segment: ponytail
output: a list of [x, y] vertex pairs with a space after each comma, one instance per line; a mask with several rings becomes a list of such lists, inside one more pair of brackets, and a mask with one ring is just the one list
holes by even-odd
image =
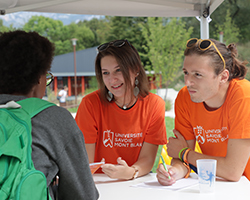
[[249, 62], [245, 61], [240, 61], [238, 58], [237, 60], [238, 52], [235, 44], [229, 44], [227, 47], [229, 52], [228, 56], [224, 56], [226, 57], [226, 67], [229, 71], [229, 81], [235, 78], [244, 79], [247, 72], [247, 69], [246, 64]]

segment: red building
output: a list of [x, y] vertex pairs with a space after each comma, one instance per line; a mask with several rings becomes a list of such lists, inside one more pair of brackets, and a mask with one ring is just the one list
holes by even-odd
[[[55, 55], [52, 65], [51, 71], [55, 77], [52, 87], [56, 94], [58, 93], [58, 89], [60, 90], [63, 86], [67, 85], [68, 87], [68, 96], [75, 96], [75, 84], [74, 80], [75, 76], [74, 69], [75, 65], [74, 64], [74, 54], [73, 52], [65, 54], [56, 56]], [[79, 51], [76, 52], [76, 78], [77, 95], [86, 93], [85, 92], [85, 88], [89, 88], [89, 81], [91, 77], [95, 76], [95, 60], [97, 53], [96, 47], [92, 47], [94, 48], [91, 48]]]

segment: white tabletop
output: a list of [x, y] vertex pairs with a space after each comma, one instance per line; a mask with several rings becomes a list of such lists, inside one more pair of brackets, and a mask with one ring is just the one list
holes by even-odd
[[[165, 199], [172, 200], [222, 200], [250, 200], [250, 183], [246, 177], [242, 177], [239, 182], [230, 182], [216, 179], [216, 188], [214, 193], [210, 194], [203, 194], [199, 192], [199, 185], [197, 184], [178, 190], [162, 189], [157, 188], [157, 189], [138, 187], [132, 187], [132, 185], [136, 185], [143, 182], [153, 180], [155, 179], [155, 173], [151, 173], [143, 177], [138, 178], [134, 180], [126, 181], [121, 181], [108, 178], [105, 174], [94, 174], [94, 179], [95, 183], [100, 195], [100, 200], [157, 200], [157, 199], [161, 200]], [[197, 178], [197, 176], [193, 173], [192, 178]]]

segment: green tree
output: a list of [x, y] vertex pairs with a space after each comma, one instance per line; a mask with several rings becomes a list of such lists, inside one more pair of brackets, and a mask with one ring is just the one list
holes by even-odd
[[[239, 29], [239, 38], [238, 38], [240, 43], [247, 43], [250, 39], [250, 20], [249, 22], [250, 14], [250, 1], [248, 0], [226, 0], [211, 14], [211, 18], [212, 20], [209, 24], [209, 30], [210, 34], [209, 37], [211, 38], [218, 39], [219, 35], [218, 34], [218, 26], [222, 26], [225, 22], [228, 9], [229, 10], [231, 14], [230, 16], [232, 21]], [[193, 30], [193, 34], [192, 32], [191, 37], [200, 38], [200, 22], [194, 17], [184, 17], [183, 19], [186, 23], [186, 28], [190, 27], [194, 27]]]
[[73, 50], [72, 43], [70, 39], [69, 39], [62, 41], [63, 40], [58, 40], [54, 42], [56, 48], [55, 49], [55, 55], [59, 55], [64, 54], [70, 52], [74, 51]]
[[[165, 83], [166, 89], [167, 89], [169, 84], [173, 81], [176, 76], [177, 72], [178, 72], [183, 61], [183, 54], [185, 47], [186, 42], [189, 38], [192, 31], [191, 26], [187, 31], [185, 28], [185, 23], [181, 19], [173, 18], [153, 18], [149, 17], [148, 20], [147, 26], [142, 26], [143, 35], [146, 40], [148, 47], [144, 46], [148, 52], [148, 56], [152, 64], [152, 68], [156, 76], [157, 83], [158, 87], [161, 83]], [[146, 66], [150, 69], [151, 66]]]
[[87, 48], [92, 47], [94, 42], [94, 35], [92, 31], [87, 27], [85, 25], [80, 27], [74, 23], [70, 24], [71, 25], [65, 26], [63, 25], [62, 21], [58, 20], [55, 20], [47, 17], [41, 16], [32, 16], [28, 22], [24, 25], [23, 29], [26, 31], [35, 31], [39, 33], [41, 35], [46, 37], [54, 43], [56, 48], [55, 51], [55, 55], [66, 54], [64, 53], [72, 52], [73, 49], [71, 40], [72, 38], [76, 38], [78, 39], [76, 48], [77, 50], [81, 50]]
[[[118, 39], [127, 39], [137, 50], [140, 54], [140, 55], [144, 55], [146, 53], [144, 48], [142, 47], [146, 45], [146, 42], [143, 36], [140, 25], [138, 24], [146, 24], [147, 22], [147, 18], [145, 17], [109, 17], [108, 19], [111, 27], [110, 30], [108, 38], [107, 36], [107, 41], [110, 41]], [[145, 66], [149, 58], [141, 56], [141, 60]]]
[[249, 22], [250, 16], [250, 1], [248, 0], [238, 0], [237, 3], [238, 6], [234, 13], [237, 16], [235, 17], [233, 16], [234, 22], [237, 26], [238, 27], [240, 32], [240, 36], [239, 38], [241, 43], [246, 43], [250, 41], [250, 20]]
[[15, 29], [12, 24], [8, 27], [3, 25], [3, 21], [4, 20], [0, 19], [0, 32], [7, 32], [12, 30], [16, 30]]
[[99, 26], [96, 30], [97, 40], [98, 45], [99, 45], [108, 41], [108, 39], [107, 39], [109, 36], [111, 28], [111, 24], [109, 22], [109, 17], [106, 16], [104, 19], [100, 19], [99, 22], [100, 22]]
[[194, 17], [183, 17], [182, 20], [185, 24], [185, 28], [188, 29], [191, 27], [193, 27], [193, 30], [190, 36], [190, 38], [200, 38], [200, 21]]
[[109, 34], [110, 26], [109, 21], [109, 17], [105, 17], [100, 19], [94, 18], [90, 20], [86, 20], [78, 22], [78, 24], [77, 24], [79, 27], [84, 26], [88, 27], [93, 32], [95, 37], [95, 41], [93, 43], [92, 41], [92, 46], [96, 46], [107, 41], [107, 38]]
[[[223, 32], [223, 42], [227, 44], [227, 45], [231, 43], [237, 43], [239, 40], [239, 29], [232, 20], [230, 11], [228, 8], [226, 16], [225, 21], [222, 25], [218, 25], [217, 28], [217, 34], [219, 37], [219, 33], [222, 32]], [[218, 38], [217, 38], [218, 40], [220, 39]]]
[[89, 48], [94, 46], [95, 44], [95, 36], [93, 32], [87, 27], [85, 26], [80, 26], [82, 27], [78, 27], [76, 34], [75, 32], [76, 37], [78, 40], [79, 45], [82, 45], [82, 48], [81, 49]]
[[225, 19], [227, 14], [227, 10], [229, 10], [231, 14], [230, 16], [232, 21], [239, 29], [239, 42], [242, 43], [247, 43], [250, 39], [250, 33], [249, 35], [250, 27], [250, 20], [249, 22], [250, 14], [250, 1], [248, 0], [227, 0], [222, 3], [211, 15], [212, 20], [209, 25], [210, 27], [210, 34], [212, 38], [217, 38], [218, 36], [216, 29], [217, 31], [217, 26], [222, 25], [225, 23]]
[[69, 42], [70, 36], [70, 35], [68, 27], [63, 25], [62, 21], [58, 20], [55, 20], [47, 17], [41, 16], [32, 16], [27, 23], [23, 26], [23, 30], [26, 31], [35, 31], [39, 33], [41, 35], [48, 38], [50, 40], [55, 44], [55, 55], [63, 54], [72, 51], [72, 45], [70, 41]]
[[81, 50], [95, 46], [93, 44], [95, 40], [95, 37], [93, 32], [89, 28], [84, 25], [80, 26], [78, 24], [72, 23], [69, 26], [68, 24], [69, 34], [71, 36], [67, 37], [71, 44], [71, 47], [70, 47], [72, 50], [72, 44], [71, 40], [72, 38], [76, 38], [77, 40], [76, 50]]
[[45, 37], [46, 37], [52, 41], [56, 41], [60, 39], [61, 39], [61, 33], [63, 30], [63, 25], [62, 21], [58, 20], [55, 20], [51, 18], [42, 16], [32, 16], [26, 24], [24, 25], [23, 30], [26, 31], [35, 31], [37, 32], [41, 35]]

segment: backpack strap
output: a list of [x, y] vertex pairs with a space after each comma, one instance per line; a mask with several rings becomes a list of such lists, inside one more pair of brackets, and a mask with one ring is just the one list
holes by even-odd
[[44, 100], [39, 98], [27, 98], [16, 102], [21, 105], [24, 110], [29, 114], [31, 118], [33, 117], [43, 110], [51, 106], [56, 106], [55, 104]]

